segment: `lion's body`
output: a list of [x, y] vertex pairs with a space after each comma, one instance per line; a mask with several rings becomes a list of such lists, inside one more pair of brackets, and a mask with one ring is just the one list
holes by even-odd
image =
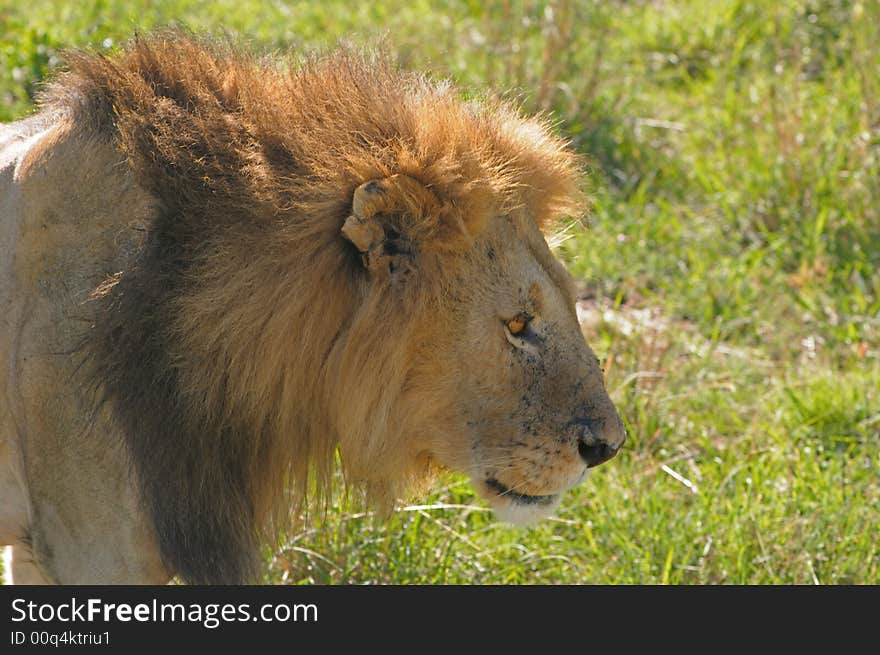
[[15, 546], [13, 573], [16, 581], [123, 582], [131, 580], [161, 582], [168, 578], [158, 559], [154, 536], [139, 505], [121, 449], [122, 441], [105, 410], [92, 417], [84, 387], [76, 383], [76, 360], [72, 356], [82, 337], [80, 318], [86, 318], [88, 290], [107, 270], [124, 267], [130, 254], [115, 241], [118, 205], [107, 205], [105, 192], [135, 213], [148, 205], [148, 198], [119, 170], [120, 157], [109, 145], [65, 135], [66, 127], [48, 120], [5, 126], [0, 135], [0, 335], [0, 492], [0, 542]]
[[[257, 576], [260, 538], [282, 524], [292, 505], [327, 492], [337, 448], [349, 479], [385, 504], [427, 477], [435, 462], [467, 472], [502, 502], [549, 505], [590, 466], [614, 454], [624, 435], [574, 318], [566, 276], [547, 249], [539, 228], [578, 201], [574, 156], [539, 123], [522, 118], [503, 104], [468, 105], [450, 89], [363, 57], [343, 53], [290, 72], [173, 33], [138, 42], [113, 59], [79, 54], [47, 94], [40, 115], [0, 130], [0, 543], [14, 544], [16, 578], [65, 582], [158, 582], [176, 574], [192, 582], [240, 582]], [[541, 331], [528, 343], [509, 333], [506, 344], [498, 317], [479, 314], [495, 301], [511, 315], [525, 305]], [[482, 453], [526, 448], [518, 433], [537, 440], [515, 459]], [[525, 385], [514, 364], [544, 377]], [[601, 458], [588, 449], [606, 432]], [[457, 320], [455, 331], [437, 319]]]

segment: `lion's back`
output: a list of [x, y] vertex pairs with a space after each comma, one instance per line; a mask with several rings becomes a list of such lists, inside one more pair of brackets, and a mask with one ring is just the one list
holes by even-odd
[[[143, 221], [149, 218], [152, 202], [130, 179], [122, 155], [110, 143], [78, 128], [66, 118], [38, 115], [28, 120], [3, 126], [0, 136], [0, 331], [0, 396], [3, 400], [4, 435], [12, 431], [29, 437], [29, 450], [47, 450], [58, 444], [34, 444], [35, 435], [70, 434], [71, 414], [82, 405], [76, 371], [76, 349], [93, 318], [89, 294], [110, 275], [125, 268], [135, 254]], [[66, 430], [55, 430], [56, 425], [66, 425]]]
[[12, 437], [14, 421], [13, 392], [16, 388], [17, 366], [13, 365], [12, 359], [19, 359], [12, 354], [22, 336], [19, 329], [25, 306], [25, 299], [21, 293], [16, 268], [20, 261], [18, 245], [23, 217], [20, 178], [21, 164], [32, 147], [45, 133], [47, 126], [45, 118], [39, 116], [31, 119], [0, 125], [0, 371], [4, 371], [0, 378], [0, 441], [4, 444]]
[[[64, 331], [70, 319], [81, 320], [88, 310], [72, 310], [84, 306], [91, 292], [112, 274], [125, 269], [136, 255], [147, 223], [153, 215], [154, 203], [150, 196], [135, 183], [126, 165], [124, 157], [112, 143], [75, 125], [68, 117], [39, 116], [0, 127], [0, 250], [3, 254], [1, 298], [3, 308], [18, 302], [26, 302], [32, 309], [40, 304], [53, 307], [52, 322]], [[20, 327], [7, 325], [3, 332], [16, 331]]]

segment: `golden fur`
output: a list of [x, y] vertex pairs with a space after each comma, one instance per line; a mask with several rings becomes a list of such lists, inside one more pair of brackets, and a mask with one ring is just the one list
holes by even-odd
[[[382, 57], [344, 50], [303, 64], [260, 59], [174, 31], [136, 40], [112, 57], [77, 52], [46, 93], [41, 110], [87, 142], [109, 144], [122, 158], [126, 174], [150, 197], [149, 220], [118, 224], [133, 243], [132, 254], [119, 268], [93, 270], [90, 300], [82, 306], [89, 328], [82, 333], [84, 398], [99, 397], [118, 424], [166, 569], [192, 582], [236, 582], [254, 579], [261, 536], [285, 523], [292, 503], [326, 498], [338, 449], [347, 479], [384, 506], [426, 479], [435, 463], [471, 472], [478, 487], [540, 503], [583, 474], [584, 427], [613, 434], [612, 455], [622, 440], [622, 427], [602, 388], [601, 376], [573, 318], [570, 278], [552, 257], [538, 230], [583, 208], [576, 157], [541, 119], [525, 118], [510, 105], [497, 101], [465, 102], [451, 85], [397, 70]], [[490, 289], [512, 313], [524, 302], [539, 331], [532, 344], [507, 335], [515, 348], [510, 355], [530, 372], [504, 382], [507, 371], [470, 381], [461, 361], [467, 355], [491, 370], [501, 351], [490, 350], [484, 335], [504, 327], [497, 317], [483, 322]], [[520, 456], [500, 472], [531, 496], [464, 461], [461, 453], [483, 444], [467, 430], [533, 434], [541, 464]], [[544, 361], [535, 359], [536, 344], [550, 341]], [[524, 416], [515, 428], [499, 426], [516, 412]], [[518, 387], [529, 376], [540, 378], [540, 386]], [[511, 350], [501, 334], [490, 348]]]

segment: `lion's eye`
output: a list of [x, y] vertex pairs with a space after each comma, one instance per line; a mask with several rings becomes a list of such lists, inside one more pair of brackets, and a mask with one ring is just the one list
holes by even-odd
[[510, 333], [515, 336], [519, 335], [524, 332], [529, 322], [530, 317], [522, 313], [507, 322], [507, 327]]
[[517, 349], [526, 351], [534, 355], [538, 354], [540, 344], [543, 339], [536, 333], [532, 327], [533, 316], [525, 312], [521, 312], [512, 318], [503, 322], [506, 340]]
[[531, 326], [534, 317], [526, 312], [522, 312], [508, 320], [504, 321], [505, 335], [508, 342], [516, 348], [521, 350], [525, 350], [533, 354], [537, 354], [538, 347], [540, 343], [541, 339], [534, 331]]

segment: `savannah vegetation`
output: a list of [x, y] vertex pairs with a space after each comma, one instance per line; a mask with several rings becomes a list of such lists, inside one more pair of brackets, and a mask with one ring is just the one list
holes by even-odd
[[749, 584], [880, 583], [880, 196], [880, 3], [876, 0], [563, 0], [479, 1], [377, 0], [373, 2], [252, 0], [3, 0], [0, 4], [0, 120], [11, 121], [31, 113], [40, 84], [61, 63], [64, 48], [83, 46], [110, 51], [138, 31], [171, 24], [223, 34], [268, 54], [320, 50], [340, 41], [383, 45], [403, 66], [454, 79], [467, 95], [500, 94], [517, 100], [526, 112], [545, 111], [588, 163], [593, 204], [586, 230], [573, 221], [552, 240], [581, 287], [578, 308], [588, 340], [604, 363], [608, 388], [628, 426], [629, 438], [620, 454], [567, 495], [556, 517], [526, 530], [497, 524], [460, 475], [443, 476], [427, 497], [404, 499], [388, 520], [375, 517], [355, 499], [343, 498], [312, 526], [283, 536], [280, 551], [266, 551], [267, 583], [728, 583]]

